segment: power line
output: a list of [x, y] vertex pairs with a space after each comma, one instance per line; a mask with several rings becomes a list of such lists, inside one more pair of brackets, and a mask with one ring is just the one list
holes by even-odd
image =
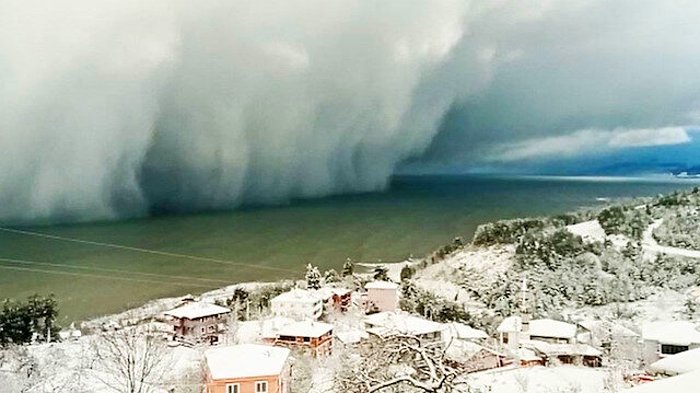
[[240, 266], [258, 269], [272, 270], [277, 271], [299, 273], [295, 270], [271, 266], [257, 265], [237, 262], [215, 258], [197, 256], [142, 248], [111, 243], [107, 243], [80, 239], [53, 235], [37, 232], [16, 229], [3, 227], [0, 227], [0, 231], [17, 234], [44, 238], [54, 240], [71, 242], [96, 246], [107, 247], [111, 248], [157, 255], [169, 257], [208, 262], [227, 265]]
[[68, 272], [62, 271], [41, 269], [24, 267], [14, 266], [0, 265], [0, 269], [4, 269], [52, 274], [76, 276], [80, 277], [95, 278], [110, 280], [118, 280], [136, 282], [156, 284], [164, 284], [181, 286], [186, 287], [192, 287], [194, 286], [204, 288], [209, 288], [211, 287], [200, 284], [190, 284], [175, 282], [161, 281], [145, 279], [131, 278], [127, 277], [109, 276], [87, 273]]
[[227, 280], [185, 276], [170, 275], [142, 272], [137, 272], [118, 269], [104, 268], [89, 266], [70, 265], [45, 262], [31, 261], [19, 259], [5, 258], [0, 258], [0, 262], [8, 262], [27, 265], [31, 265], [55, 267], [71, 269], [75, 269], [99, 271], [113, 273], [137, 275], [174, 279], [206, 281], [219, 284], [231, 282]]

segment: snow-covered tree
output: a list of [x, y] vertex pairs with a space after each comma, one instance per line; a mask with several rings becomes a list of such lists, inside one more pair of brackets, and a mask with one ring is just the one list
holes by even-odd
[[153, 385], [162, 383], [164, 374], [168, 367], [168, 359], [166, 355], [166, 345], [162, 338], [131, 329], [102, 335], [95, 343], [95, 352], [97, 377], [102, 383], [118, 393], [148, 393], [154, 391]]
[[351, 276], [354, 274], [354, 265], [351, 259], [349, 258], [348, 257], [344, 263], [342, 271], [342, 277], [346, 277]]
[[345, 353], [343, 360], [345, 364], [336, 374], [336, 390], [348, 393], [392, 393], [397, 392], [408, 393], [416, 392], [443, 393], [467, 390], [456, 390], [460, 387], [466, 389], [466, 384], [460, 378], [463, 374], [460, 370], [450, 367], [445, 360], [444, 351], [440, 348], [426, 346], [422, 344], [421, 340], [413, 336], [398, 335], [385, 338], [371, 344], [361, 347], [360, 353]]
[[340, 281], [340, 277], [338, 273], [335, 269], [330, 269], [324, 273], [324, 282], [328, 284], [329, 283], [336, 283]]
[[306, 273], [305, 277], [306, 281], [306, 285], [308, 289], [321, 289], [321, 274], [318, 267], [308, 264], [306, 269]]

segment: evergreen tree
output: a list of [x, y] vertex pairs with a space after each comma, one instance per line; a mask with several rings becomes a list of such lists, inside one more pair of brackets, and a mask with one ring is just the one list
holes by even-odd
[[373, 272], [373, 276], [374, 280], [383, 281], [387, 281], [389, 280], [388, 275], [388, 270], [386, 267], [382, 266], [376, 266]]
[[306, 281], [306, 285], [308, 289], [321, 289], [321, 274], [318, 267], [308, 264], [306, 270], [306, 276], [305, 274]]
[[402, 269], [400, 273], [400, 278], [402, 281], [408, 279], [412, 278], [416, 271], [414, 270], [416, 269], [409, 265], [405, 265]]
[[342, 277], [346, 277], [351, 276], [354, 274], [354, 265], [351, 259], [347, 258], [343, 266], [342, 273]]
[[685, 312], [687, 317], [692, 320], [694, 318], [697, 311], [697, 305], [695, 301], [692, 296], [688, 296], [686, 299], [684, 306], [685, 306]]
[[336, 270], [334, 269], [330, 269], [324, 273], [324, 279], [325, 283], [335, 283], [340, 281], [340, 277]]
[[0, 310], [0, 347], [12, 344], [26, 344], [31, 342], [34, 335], [38, 336], [39, 340], [43, 341], [47, 339], [55, 340], [58, 336], [59, 328], [56, 324], [58, 309], [57, 303], [53, 295], [46, 297], [35, 295], [28, 298], [27, 302], [20, 302], [8, 299], [4, 301]]

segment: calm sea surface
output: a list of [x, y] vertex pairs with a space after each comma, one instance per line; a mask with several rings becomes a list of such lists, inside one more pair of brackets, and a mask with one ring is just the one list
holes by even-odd
[[[559, 213], [602, 203], [601, 199], [654, 195], [698, 185], [689, 181], [629, 179], [533, 178], [420, 176], [395, 178], [387, 192], [336, 197], [296, 202], [286, 206], [175, 216], [165, 216], [113, 222], [24, 228], [17, 229], [84, 241], [80, 242], [16, 233], [0, 232], [0, 298], [22, 298], [35, 293], [56, 295], [60, 303], [63, 323], [122, 310], [155, 298], [195, 293], [237, 282], [302, 276], [305, 264], [311, 262], [325, 269], [339, 269], [346, 258], [362, 261], [393, 261], [426, 254], [457, 236], [471, 237], [478, 224], [498, 219]], [[97, 243], [105, 243], [123, 247], [109, 247]]]

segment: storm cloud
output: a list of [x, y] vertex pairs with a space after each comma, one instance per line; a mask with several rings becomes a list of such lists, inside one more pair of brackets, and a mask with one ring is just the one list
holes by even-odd
[[[382, 189], [396, 169], [473, 165], [532, 140], [575, 134], [588, 129], [617, 131], [671, 129], [700, 123], [700, 53], [695, 48], [700, 39], [700, 6], [693, 2], [619, 1], [365, 1], [174, 1], [0, 0], [0, 221], [106, 219], [147, 214], [156, 210], [191, 210], [229, 208], [245, 204], [279, 203], [295, 198]], [[655, 138], [653, 130], [636, 136]]]

